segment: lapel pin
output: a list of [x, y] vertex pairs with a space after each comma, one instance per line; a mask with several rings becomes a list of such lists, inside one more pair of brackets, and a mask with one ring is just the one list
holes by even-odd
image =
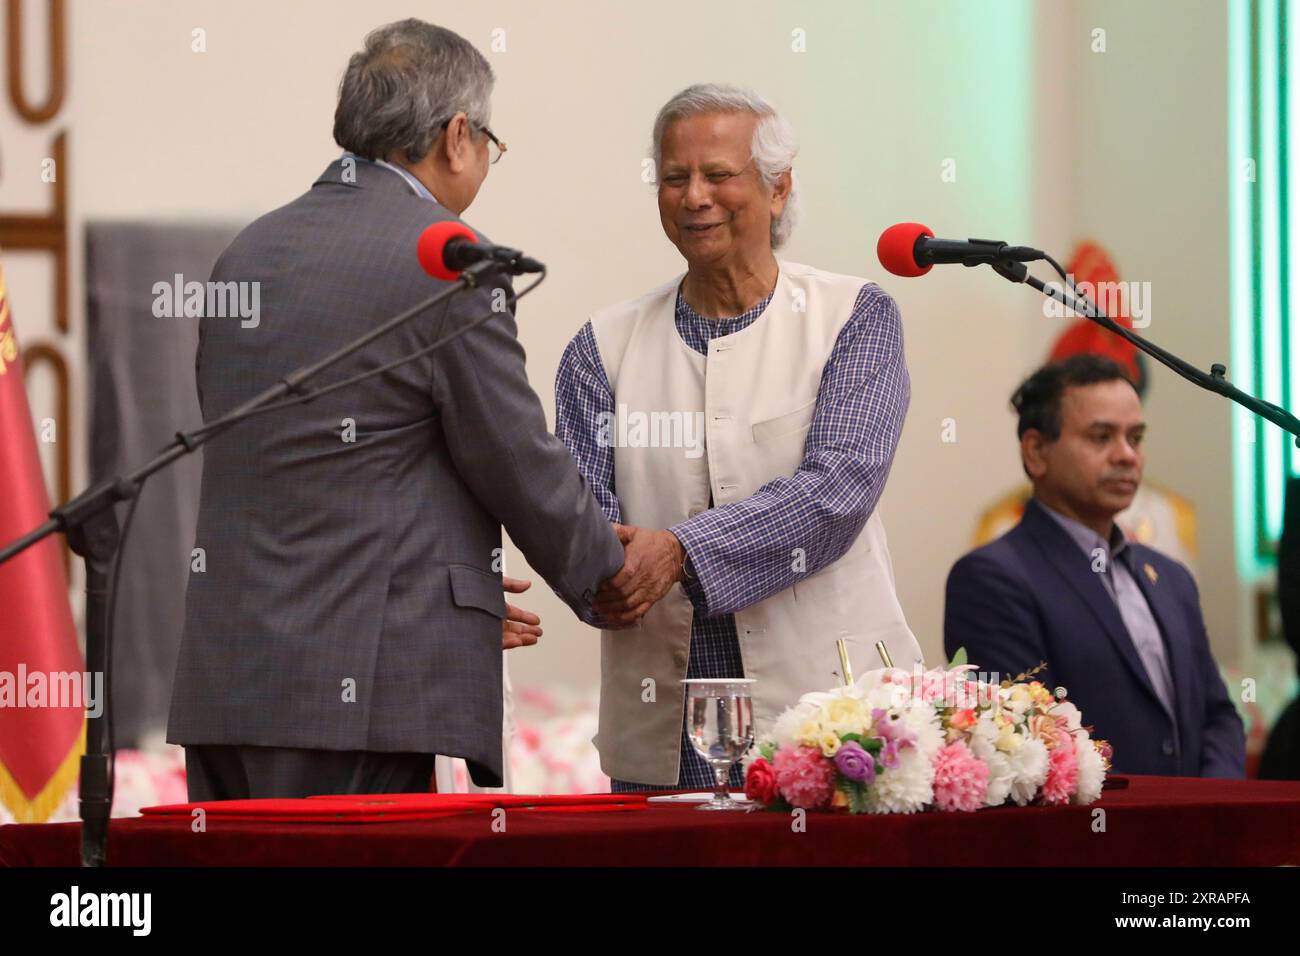
[[1156, 584], [1158, 580], [1158, 573], [1150, 563], [1144, 563], [1144, 570], [1152, 585]]

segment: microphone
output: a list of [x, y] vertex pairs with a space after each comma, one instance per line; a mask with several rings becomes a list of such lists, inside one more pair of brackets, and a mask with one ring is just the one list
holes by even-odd
[[477, 263], [486, 261], [493, 262], [512, 275], [545, 272], [545, 267], [541, 262], [523, 255], [519, 250], [480, 241], [471, 228], [460, 222], [448, 220], [430, 225], [421, 234], [417, 243], [417, 258], [422, 268], [433, 277], [445, 281], [456, 281], [464, 270]]
[[1045, 259], [1045, 252], [1028, 247], [1011, 246], [1002, 241], [977, 239], [959, 240], [937, 239], [928, 227], [919, 223], [898, 223], [888, 228], [880, 235], [877, 246], [878, 259], [889, 273], [905, 277], [917, 277], [928, 273], [935, 264], [962, 264], [968, 267], [1003, 260], [1025, 262]]

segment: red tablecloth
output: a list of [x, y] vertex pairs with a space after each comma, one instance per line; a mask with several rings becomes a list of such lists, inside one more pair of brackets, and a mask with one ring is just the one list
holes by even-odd
[[[1300, 865], [1300, 783], [1131, 777], [1128, 789], [1107, 791], [1099, 802], [1087, 807], [1005, 807], [968, 814], [935, 812], [906, 816], [806, 815], [806, 832], [794, 832], [790, 815], [774, 813], [714, 814], [679, 805], [613, 813], [585, 813], [505, 811], [505, 832], [495, 832], [487, 812], [427, 821], [360, 824], [267, 824], [208, 820], [207, 832], [192, 833], [187, 821], [113, 820], [108, 851], [109, 865], [313, 865], [336, 866], [407, 865], [957, 865], [1145, 866]], [[0, 865], [76, 866], [78, 861], [79, 824], [0, 826]]]

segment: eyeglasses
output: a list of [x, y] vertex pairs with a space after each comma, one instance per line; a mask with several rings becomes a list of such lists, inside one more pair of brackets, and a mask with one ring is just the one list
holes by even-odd
[[[497, 164], [508, 149], [507, 145], [502, 141], [485, 125], [470, 122], [471, 127], [482, 131], [489, 140], [490, 164]], [[442, 122], [440, 128], [445, 131], [454, 117]]]

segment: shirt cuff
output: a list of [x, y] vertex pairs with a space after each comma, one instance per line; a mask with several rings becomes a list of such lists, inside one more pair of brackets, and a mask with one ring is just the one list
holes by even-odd
[[704, 616], [708, 616], [708, 601], [704, 583], [704, 576], [698, 557], [704, 552], [700, 541], [696, 536], [690, 520], [672, 526], [668, 529], [680, 542], [686, 554], [687, 574], [682, 584], [684, 591], [696, 609]]

